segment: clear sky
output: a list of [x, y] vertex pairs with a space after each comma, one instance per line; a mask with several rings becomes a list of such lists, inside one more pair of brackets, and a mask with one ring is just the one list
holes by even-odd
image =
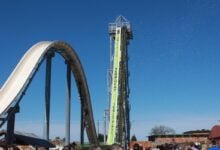
[[[95, 121], [100, 121], [100, 127], [99, 131], [103, 133], [103, 119], [104, 109], [108, 108], [107, 81], [107, 71], [109, 64], [109, 46], [108, 23], [113, 22], [118, 15], [123, 15], [132, 22], [134, 38], [130, 43], [129, 48], [129, 56], [130, 86], [131, 92], [130, 96], [132, 129], [131, 134], [136, 134], [138, 140], [144, 140], [149, 133], [151, 128], [157, 125], [165, 125], [174, 128], [178, 134], [186, 130], [204, 129], [209, 129], [220, 120], [220, 28], [220, 1], [216, 0], [209, 1], [205, 0], [141, 0], [137, 1], [127, 0], [113, 0], [109, 1], [97, 0], [90, 1], [88, 0], [75, 1], [67, 0], [62, 1], [58, 0], [41, 0], [35, 1], [23, 0], [19, 1], [3, 0], [0, 3], [0, 85], [1, 87], [25, 52], [34, 44], [40, 41], [47, 40], [62, 40], [67, 42], [75, 48], [82, 62], [87, 78], [92, 100]], [[37, 135], [42, 136], [43, 118], [44, 86], [45, 64], [43, 64], [37, 74], [21, 103], [21, 110], [17, 117], [16, 130], [36, 133]], [[65, 118], [64, 114], [65, 102], [65, 65], [60, 56], [56, 55], [53, 62], [52, 93], [52, 118], [51, 137], [59, 136], [64, 137], [64, 126]], [[72, 132], [71, 136], [72, 140], [79, 140], [79, 116], [80, 116], [78, 95], [75, 88], [73, 88], [72, 115]]]

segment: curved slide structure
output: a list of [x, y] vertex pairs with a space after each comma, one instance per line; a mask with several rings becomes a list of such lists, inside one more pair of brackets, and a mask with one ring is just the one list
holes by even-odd
[[98, 141], [93, 116], [92, 106], [91, 104], [90, 95], [86, 79], [82, 66], [78, 57], [74, 50], [71, 46], [64, 42], [56, 41], [43, 41], [45, 42], [40, 42], [31, 47], [26, 53], [20, 61], [0, 90], [0, 118], [5, 116], [10, 107], [12, 107], [17, 104], [22, 97], [35, 74], [38, 68], [48, 53], [52, 52], [56, 52], [60, 54], [70, 65], [73, 74], [75, 78], [76, 83], [79, 93], [79, 95], [84, 102], [84, 106], [83, 108], [85, 120], [85, 125], [88, 137], [89, 142], [92, 144], [98, 145]]

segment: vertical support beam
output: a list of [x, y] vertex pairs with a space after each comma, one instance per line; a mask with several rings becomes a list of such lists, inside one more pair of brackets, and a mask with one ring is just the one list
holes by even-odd
[[130, 117], [130, 108], [129, 101], [127, 98], [127, 102], [126, 106], [127, 104], [126, 109], [127, 115], [126, 113], [127, 117], [126, 115], [127, 121], [127, 138], [128, 146], [130, 149], [130, 143], [129, 145], [130, 141], [130, 132], [131, 128]]
[[66, 78], [67, 82], [66, 97], [66, 123], [65, 138], [66, 136], [65, 141], [65, 145], [69, 145], [70, 143], [70, 128], [71, 112], [71, 68], [69, 62], [66, 62], [67, 66]]
[[114, 48], [113, 44], [113, 40], [114, 42], [113, 37], [114, 36], [110, 35], [110, 67], [109, 65], [110, 69], [109, 67], [108, 80], [108, 91], [109, 97], [108, 104], [108, 108], [110, 111], [111, 99], [111, 90], [112, 82], [113, 78], [112, 80], [113, 76], [113, 57], [114, 53], [113, 50], [114, 52], [113, 46]]
[[51, 89], [51, 70], [52, 58], [54, 54], [52, 53], [47, 53], [46, 58], [46, 71], [45, 88], [45, 114], [44, 131], [44, 139], [49, 141], [49, 136], [50, 120], [50, 105]]
[[128, 64], [129, 66], [128, 61], [129, 61], [128, 54], [128, 46], [129, 42], [127, 39], [126, 44], [126, 50], [125, 48], [126, 56], [126, 89], [127, 87], [126, 92], [126, 103], [125, 105], [126, 109], [125, 107], [126, 111], [126, 115], [127, 131], [127, 141], [128, 145], [127, 143], [128, 148], [130, 148], [130, 143], [129, 145], [130, 141], [130, 132], [131, 128], [130, 117], [130, 109], [129, 96], [130, 92], [129, 83], [129, 73]]
[[14, 135], [15, 119], [15, 115], [18, 111], [19, 113], [19, 107], [17, 104], [16, 106], [9, 109], [8, 111], [8, 115], [7, 128], [7, 133], [6, 140], [7, 146], [11, 146], [13, 145]]
[[81, 145], [84, 145], [84, 124], [85, 126], [84, 119], [84, 100], [85, 99], [81, 98], [81, 122], [80, 135], [80, 141]]

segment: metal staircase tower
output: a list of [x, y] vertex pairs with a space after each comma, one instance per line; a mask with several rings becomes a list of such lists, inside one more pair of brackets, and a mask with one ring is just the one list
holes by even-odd
[[130, 140], [130, 117], [129, 113], [130, 113], [129, 94], [130, 92], [129, 85], [128, 56], [128, 49], [129, 40], [133, 38], [133, 36], [130, 22], [123, 16], [118, 16], [114, 23], [109, 23], [110, 45], [110, 58], [109, 81], [109, 86], [108, 84], [109, 90], [110, 112], [109, 128], [107, 144], [112, 144], [116, 143], [121, 145], [127, 148]]

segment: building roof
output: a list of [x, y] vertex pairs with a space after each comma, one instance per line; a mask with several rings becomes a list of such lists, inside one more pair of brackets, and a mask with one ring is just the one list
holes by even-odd
[[[18, 145], [31, 145], [37, 147], [41, 147], [50, 148], [55, 147], [54, 145], [47, 141], [43, 139], [37, 137], [36, 135], [32, 134], [25, 133], [19, 132], [15, 132], [14, 137], [14, 143]], [[0, 131], [0, 136], [5, 135], [6, 135], [6, 131], [5, 130], [1, 130], [3, 131]], [[5, 139], [1, 139], [0, 143], [1, 145], [5, 145]]]
[[210, 135], [209, 133], [209, 138], [212, 139], [220, 138], [220, 125], [215, 125], [211, 130]]
[[203, 134], [209, 134], [210, 132], [210, 130], [204, 129], [200, 130], [193, 130], [184, 132], [183, 134], [194, 134], [192, 135], [198, 134], [196, 135]]
[[169, 138], [176, 137], [206, 137], [209, 135], [205, 134], [170, 134], [166, 135], [152, 135], [147, 137], [154, 138], [164, 138], [171, 137]]

